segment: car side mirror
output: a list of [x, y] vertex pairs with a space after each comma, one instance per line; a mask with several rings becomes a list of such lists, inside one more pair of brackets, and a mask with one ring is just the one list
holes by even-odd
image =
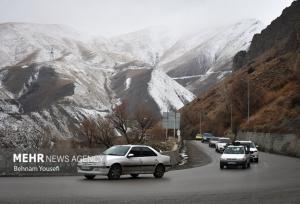
[[135, 157], [134, 156], [134, 154], [133, 153], [129, 153], [127, 156], [127, 158]]

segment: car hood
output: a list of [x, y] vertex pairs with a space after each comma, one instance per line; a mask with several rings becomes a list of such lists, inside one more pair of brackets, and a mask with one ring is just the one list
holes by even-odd
[[254, 151], [253, 152], [258, 150], [256, 149], [258, 148], [250, 148], [250, 151]]
[[227, 145], [227, 143], [224, 143], [220, 142], [216, 144], [220, 147], [223, 147]]
[[245, 154], [222, 154], [221, 157], [221, 159], [241, 159], [245, 157]]

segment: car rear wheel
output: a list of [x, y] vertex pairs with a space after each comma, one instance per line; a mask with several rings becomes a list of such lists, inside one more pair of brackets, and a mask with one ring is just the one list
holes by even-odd
[[111, 166], [109, 171], [108, 175], [107, 175], [110, 180], [115, 180], [119, 179], [122, 173], [122, 169], [120, 165], [119, 164], [115, 164]]
[[220, 169], [223, 169], [224, 167], [224, 165], [222, 164], [220, 164]]
[[95, 175], [84, 175], [87, 180], [91, 180], [95, 178]]
[[138, 174], [131, 174], [131, 177], [136, 178], [140, 175]]
[[153, 174], [155, 178], [162, 178], [163, 177], [165, 172], [165, 168], [164, 165], [160, 164], [156, 166], [154, 174]]

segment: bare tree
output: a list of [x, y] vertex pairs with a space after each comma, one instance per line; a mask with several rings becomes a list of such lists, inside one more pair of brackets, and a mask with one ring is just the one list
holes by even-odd
[[110, 122], [106, 119], [99, 118], [97, 121], [97, 131], [95, 137], [95, 139], [97, 143], [101, 143], [107, 147], [109, 147], [113, 146], [113, 138], [115, 137], [115, 133], [114, 128]]
[[141, 142], [145, 139], [146, 133], [150, 128], [152, 128], [157, 120], [154, 115], [152, 111], [148, 108], [146, 104], [141, 104], [143, 105], [138, 106], [135, 113], [135, 117], [137, 124], [137, 128], [139, 131], [138, 138], [135, 138], [137, 142]]
[[96, 133], [97, 125], [92, 119], [86, 118], [82, 121], [81, 125], [83, 129], [84, 133], [87, 138], [89, 146], [93, 144]]
[[94, 144], [102, 144], [106, 146], [107, 147], [109, 147], [113, 145], [113, 137], [115, 137], [114, 127], [112, 125], [109, 121], [109, 120], [98, 117], [100, 118], [96, 119], [87, 118], [82, 122], [82, 126], [84, 131], [84, 133], [87, 138], [88, 142], [90, 146]]
[[123, 137], [125, 137], [127, 143], [130, 144], [130, 140], [128, 132], [129, 118], [127, 111], [127, 109], [128, 105], [126, 101], [124, 102], [112, 109], [112, 113], [108, 116], [108, 118], [111, 123], [118, 131]]

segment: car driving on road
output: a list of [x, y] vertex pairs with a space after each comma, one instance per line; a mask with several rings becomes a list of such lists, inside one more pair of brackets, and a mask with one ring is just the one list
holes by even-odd
[[250, 167], [250, 157], [249, 152], [245, 146], [241, 145], [235, 146], [237, 145], [229, 145], [224, 151], [220, 159], [220, 169], [223, 169], [225, 165], [226, 167], [233, 166], [241, 166], [245, 169]]
[[259, 153], [257, 147], [254, 142], [250, 141], [243, 141], [237, 140], [239, 141], [235, 141], [241, 144], [242, 145], [248, 145], [250, 149], [250, 157], [251, 161], [256, 162], [260, 161], [259, 160]]
[[202, 141], [203, 139], [203, 135], [200, 133], [198, 133], [195, 137], [196, 140], [198, 140]]
[[221, 137], [216, 144], [216, 152], [223, 152], [226, 146], [228, 146], [231, 142], [230, 138], [222, 137]]
[[139, 174], [153, 174], [155, 178], [162, 178], [164, 174], [168, 170], [171, 165], [170, 157], [165, 155], [161, 154], [151, 147], [142, 145], [118, 145], [109, 148], [100, 155], [95, 156], [82, 159], [78, 162], [77, 167], [78, 173], [84, 175], [88, 179], [93, 179], [97, 175], [106, 175], [110, 179], [119, 179], [121, 175], [129, 174], [133, 177], [138, 177]]
[[213, 137], [215, 137], [210, 133], [203, 133], [203, 136], [202, 143], [209, 142], [209, 139]]
[[209, 147], [216, 147], [216, 145], [219, 140], [219, 138], [217, 137], [211, 137], [209, 140]]

